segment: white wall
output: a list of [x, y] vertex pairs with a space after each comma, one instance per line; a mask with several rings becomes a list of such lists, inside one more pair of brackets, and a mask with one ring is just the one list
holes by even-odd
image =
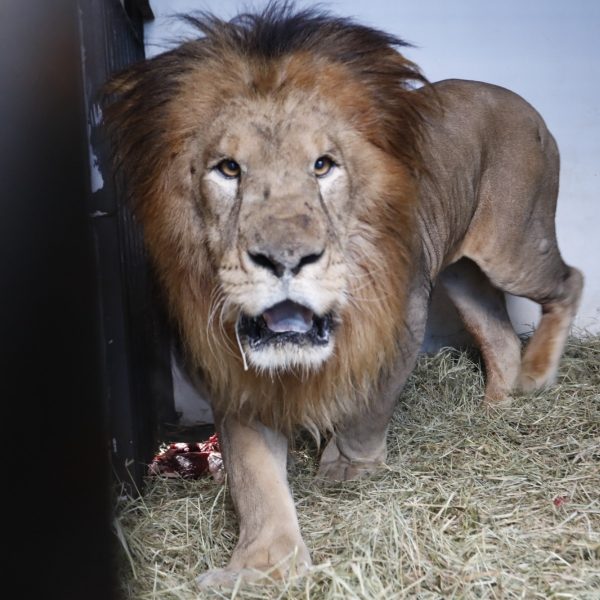
[[[594, 0], [413, 0], [408, 1], [378, 0], [338, 0], [325, 4], [332, 12], [345, 16], [353, 16], [363, 23], [389, 31], [418, 46], [405, 51], [407, 57], [419, 64], [427, 77], [433, 81], [450, 77], [483, 80], [510, 88], [530, 101], [543, 116], [557, 139], [562, 156], [561, 183], [557, 220], [559, 244], [566, 261], [582, 269], [586, 277], [586, 285], [577, 325], [600, 333], [600, 205], [598, 199], [600, 182], [600, 0]], [[151, 0], [156, 19], [146, 26], [147, 50], [149, 56], [169, 48], [189, 33], [172, 17], [174, 13], [208, 9], [227, 19], [251, 5], [262, 7], [264, 2], [249, 3], [236, 0]], [[518, 330], [528, 329], [537, 319], [538, 307], [527, 301], [517, 299], [510, 302], [511, 315]], [[452, 331], [457, 328], [442, 315], [438, 320], [437, 329]], [[296, 4], [306, 7], [314, 3], [303, 1]]]

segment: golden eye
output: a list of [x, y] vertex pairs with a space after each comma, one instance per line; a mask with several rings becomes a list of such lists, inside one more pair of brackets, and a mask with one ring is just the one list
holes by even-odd
[[227, 158], [221, 161], [217, 164], [215, 168], [223, 175], [227, 178], [231, 179], [235, 179], [240, 177], [241, 171], [241, 167], [237, 162], [232, 159]]
[[322, 177], [328, 174], [335, 165], [335, 162], [329, 157], [324, 155], [320, 157], [315, 161], [313, 169], [314, 169], [314, 174], [318, 177]]

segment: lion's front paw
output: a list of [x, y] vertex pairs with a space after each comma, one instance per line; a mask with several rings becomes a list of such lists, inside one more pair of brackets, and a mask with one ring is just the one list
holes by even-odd
[[202, 589], [223, 588], [232, 590], [239, 578], [244, 583], [251, 583], [264, 579], [279, 580], [289, 577], [299, 577], [306, 573], [312, 563], [307, 548], [303, 541], [286, 536], [281, 536], [275, 540], [268, 542], [261, 542], [257, 541], [247, 546], [240, 544], [235, 550], [228, 566], [222, 569], [212, 569], [201, 575], [196, 579], [197, 586]]
[[341, 456], [338, 460], [326, 463], [321, 463], [318, 472], [318, 477], [336, 481], [344, 481], [358, 479], [372, 474], [380, 470], [384, 464], [380, 461], [351, 462]]
[[196, 578], [196, 584], [199, 589], [206, 590], [216, 589], [229, 590], [234, 589], [239, 578], [242, 583], [252, 583], [267, 579], [277, 579], [275, 575], [267, 571], [262, 571], [255, 569], [233, 569], [229, 567], [209, 570]]
[[369, 460], [351, 459], [342, 454], [333, 440], [331, 440], [322, 455], [317, 476], [321, 478], [337, 481], [344, 481], [356, 479], [370, 475], [376, 472], [382, 468], [384, 464], [384, 456]]
[[196, 583], [199, 588], [204, 590], [219, 588], [232, 589], [240, 575], [244, 578], [244, 573], [237, 571], [232, 571], [225, 568], [223, 569], [212, 569], [204, 573], [196, 578]]

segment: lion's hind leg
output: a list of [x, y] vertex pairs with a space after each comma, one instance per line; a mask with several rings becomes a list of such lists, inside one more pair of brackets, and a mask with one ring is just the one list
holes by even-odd
[[521, 346], [507, 313], [504, 294], [492, 285], [488, 279], [472, 261], [463, 259], [443, 270], [439, 281], [456, 307], [466, 329], [470, 333], [481, 353], [484, 362], [486, 373], [485, 401], [492, 405], [507, 404], [510, 400], [510, 394], [517, 382], [521, 359]]
[[542, 317], [534, 334], [528, 343], [521, 364], [518, 385], [521, 390], [526, 392], [544, 388], [554, 383], [563, 349], [578, 308], [583, 286], [583, 277], [580, 271], [565, 264], [560, 256], [555, 241], [547, 253], [536, 253], [524, 243], [520, 248], [521, 256], [506, 257], [502, 260], [483, 262], [482, 268], [494, 285], [509, 293], [527, 298], [541, 305]]
[[560, 358], [580, 301], [583, 284], [583, 277], [580, 271], [571, 267], [567, 267], [564, 275], [557, 281], [552, 294], [548, 297], [539, 299], [542, 309], [542, 316], [537, 329], [527, 345], [523, 359], [519, 381], [520, 388], [524, 391], [531, 391], [552, 385], [555, 381]]
[[530, 114], [521, 131], [511, 130], [512, 143], [497, 154], [496, 160], [490, 163], [480, 182], [478, 206], [462, 246], [463, 254], [475, 262], [487, 276], [494, 286], [505, 292], [527, 298], [541, 305], [542, 311], [541, 320], [524, 353], [518, 382], [521, 389], [527, 391], [543, 388], [554, 383], [562, 351], [579, 304], [583, 283], [582, 273], [564, 263], [556, 239], [555, 216], [558, 192], [559, 158], [555, 142], [543, 124], [535, 114]]

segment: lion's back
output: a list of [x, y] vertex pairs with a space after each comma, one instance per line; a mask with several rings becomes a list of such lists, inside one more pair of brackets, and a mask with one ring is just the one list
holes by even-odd
[[[440, 248], [438, 264], [431, 265], [434, 273], [465, 253], [465, 247], [473, 237], [490, 240], [499, 231], [514, 230], [516, 223], [529, 224], [527, 216], [535, 199], [535, 189], [543, 185], [558, 185], [559, 157], [556, 142], [539, 113], [521, 96], [503, 87], [475, 81], [445, 80], [432, 85], [441, 108], [427, 123], [424, 154], [430, 176], [422, 185], [422, 217], [425, 228], [432, 232], [432, 244]], [[550, 219], [554, 217], [555, 203], [542, 210]]]

